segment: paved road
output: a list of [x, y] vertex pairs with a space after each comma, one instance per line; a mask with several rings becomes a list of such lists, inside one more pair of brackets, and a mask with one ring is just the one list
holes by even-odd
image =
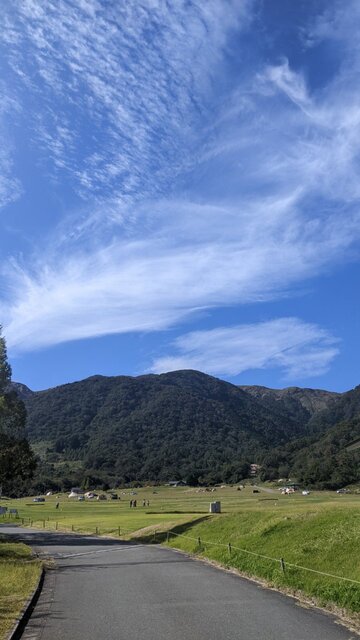
[[333, 618], [319, 611], [302, 608], [292, 599], [195, 560], [169, 549], [130, 544], [109, 540], [7, 527], [0, 527], [0, 532], [20, 536], [42, 555], [55, 557], [57, 568], [47, 572], [42, 593], [23, 635], [24, 640], [346, 640], [360, 638], [335, 622]]

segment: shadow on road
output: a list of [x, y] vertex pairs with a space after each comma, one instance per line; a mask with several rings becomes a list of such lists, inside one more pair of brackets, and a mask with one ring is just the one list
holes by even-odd
[[[121, 561], [110, 561], [106, 563], [95, 563], [93, 562], [84, 564], [84, 563], [57, 564], [56, 569], [56, 573], [70, 573], [74, 572], [77, 573], [102, 570], [109, 570], [119, 569], [119, 567], [140, 566], [151, 565], [158, 566], [162, 564], [180, 564], [193, 562], [191, 558], [185, 558], [166, 560], [161, 560], [157, 559], [153, 561], [146, 560], [142, 561], [130, 561], [125, 562]], [[70, 558], [66, 558], [63, 560], [73, 560]], [[56, 558], [57, 561], [61, 561], [61, 558]]]
[[10, 532], [6, 532], [6, 540], [22, 541], [31, 546], [46, 546], [69, 546], [73, 547], [92, 546], [100, 546], [104, 547], [108, 546], [135, 545], [139, 542], [127, 542], [123, 540], [97, 537], [92, 535], [78, 534], [44, 531], [37, 531], [29, 529], [19, 529], [19, 531]]
[[[168, 531], [157, 531], [156, 529], [147, 531], [141, 535], [128, 541], [114, 538], [106, 538], [89, 534], [42, 530], [37, 530], [19, 527], [10, 524], [10, 528], [14, 531], [4, 531], [8, 540], [22, 541], [34, 547], [51, 546], [69, 546], [73, 547], [92, 546], [99, 546], [106, 547], [126, 545], [151, 544], [157, 544], [165, 542], [168, 536]], [[206, 514], [189, 522], [177, 525], [171, 529], [172, 533], [180, 535], [185, 533], [194, 526], [208, 519], [210, 515]], [[2, 528], [8, 529], [9, 525], [0, 525], [0, 533]]]

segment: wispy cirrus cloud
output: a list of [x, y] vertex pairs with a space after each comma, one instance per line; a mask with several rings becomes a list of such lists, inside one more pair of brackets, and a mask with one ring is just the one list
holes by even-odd
[[6, 96], [6, 91], [3, 82], [0, 82], [0, 92], [3, 96], [0, 100], [0, 134], [1, 138], [0, 157], [0, 209], [19, 198], [22, 192], [22, 188], [20, 182], [14, 174], [13, 159], [12, 160], [13, 150], [13, 144], [8, 132], [4, 124], [5, 118], [10, 114], [16, 113], [18, 109], [17, 102]]
[[206, 331], [194, 331], [179, 337], [170, 345], [175, 353], [155, 359], [150, 371], [157, 373], [181, 369], [196, 369], [215, 375], [236, 376], [245, 371], [260, 369], [279, 368], [286, 379], [303, 379], [323, 374], [327, 371], [332, 361], [339, 352], [338, 340], [321, 327], [290, 317], [254, 324], [247, 324], [230, 327], [222, 327]]
[[0, 209], [6, 206], [19, 198], [22, 193], [22, 189], [20, 181], [15, 177], [13, 176], [12, 167], [12, 163], [10, 155], [6, 148], [0, 149]]
[[[0, 308], [10, 348], [26, 350], [76, 339], [130, 331], [154, 331], [172, 326], [200, 309], [272, 299], [298, 287], [302, 282], [358, 255], [360, 232], [359, 184], [360, 132], [359, 88], [350, 78], [360, 66], [360, 58], [350, 71], [343, 65], [321, 89], [312, 88], [301, 71], [295, 71], [285, 57], [270, 64], [259, 59], [241, 74], [232, 70], [231, 82], [223, 82], [232, 35], [250, 22], [252, 2], [169, 3], [157, 2], [132, 3], [74, 2], [25, 2], [16, 2], [4, 12], [8, 66], [16, 81], [18, 101], [30, 95], [37, 108], [29, 115], [29, 128], [37, 145], [52, 158], [54, 168], [68, 177], [72, 189], [84, 199], [82, 211], [69, 211], [53, 234], [38, 243], [36, 254], [13, 262], [2, 269], [5, 292]], [[322, 30], [311, 25], [311, 39], [320, 38]], [[301, 333], [301, 321], [291, 327]], [[350, 55], [346, 46], [339, 55]], [[241, 43], [238, 50], [241, 66]]]
[[247, 23], [250, 13], [250, 0], [198, 3], [192, 3], [176, 0], [170, 4], [159, 0], [130, 3], [124, 2], [106, 3], [95, 0], [76, 2], [69, 0], [38, 2], [23, 0], [8, 5], [3, 12], [3, 55], [16, 79], [17, 97], [20, 103], [31, 97], [34, 107], [27, 115], [32, 136], [56, 168], [65, 171], [76, 189], [84, 198], [120, 195], [124, 198], [153, 194], [169, 187], [169, 182], [191, 159], [208, 108], [206, 98], [211, 88], [212, 79], [221, 63], [229, 32]]

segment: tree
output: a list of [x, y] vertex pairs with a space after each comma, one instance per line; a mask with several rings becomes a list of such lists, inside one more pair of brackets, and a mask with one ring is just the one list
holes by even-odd
[[1, 325], [0, 327], [0, 487], [5, 493], [24, 492], [23, 484], [25, 480], [32, 477], [36, 464], [34, 455], [25, 436], [26, 409], [24, 403], [18, 397], [16, 393], [11, 387], [11, 368], [8, 362], [5, 339], [1, 336]]
[[1, 336], [1, 324], [0, 327], [0, 395], [4, 390], [10, 382], [11, 378], [11, 368], [7, 360], [7, 354], [5, 340]]

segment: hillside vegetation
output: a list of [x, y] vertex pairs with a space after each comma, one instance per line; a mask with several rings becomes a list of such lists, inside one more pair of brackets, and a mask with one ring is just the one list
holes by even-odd
[[249, 475], [249, 465], [254, 462], [262, 464], [262, 479], [296, 476], [305, 484], [335, 488], [360, 479], [358, 449], [349, 447], [360, 435], [356, 416], [360, 415], [359, 388], [344, 395], [313, 389], [290, 388], [281, 390], [267, 389], [263, 387], [239, 387], [196, 371], [178, 371], [160, 375], [146, 375], [135, 378], [122, 376], [109, 378], [100, 376], [34, 393], [22, 384], [15, 385], [17, 393], [23, 398], [28, 412], [27, 433], [40, 461], [34, 489], [41, 491], [43, 486], [67, 489], [73, 484], [96, 485], [110, 485], [152, 481], [159, 482], [181, 478], [192, 484], [203, 483], [236, 482]]
[[307, 424], [311, 418], [320, 412], [326, 410], [335, 405], [340, 398], [341, 394], [324, 390], [316, 389], [294, 387], [290, 387], [283, 389], [273, 389], [261, 386], [241, 386], [242, 389], [258, 400], [272, 411], [277, 411], [294, 420], [298, 423]]
[[268, 479], [290, 474], [294, 474], [299, 481], [310, 486], [332, 489], [358, 482], [360, 478], [360, 449], [358, 445], [360, 438], [360, 386], [342, 395], [326, 409], [313, 415], [308, 424], [308, 428], [312, 435], [291, 442], [284, 447], [277, 447], [266, 455], [263, 460], [264, 464], [263, 477]]
[[98, 376], [79, 382], [32, 394], [26, 400], [28, 415], [27, 429], [30, 440], [42, 453], [46, 466], [43, 472], [54, 476], [63, 474], [62, 462], [77, 464], [93, 476], [110, 477], [120, 483], [142, 480], [167, 480], [179, 477], [185, 478], [191, 483], [228, 481], [235, 482], [248, 475], [249, 464], [270, 447], [282, 444], [302, 433], [301, 425], [279, 413], [272, 412], [251, 396], [235, 386], [198, 372], [182, 371], [157, 376], [152, 375], [135, 378], [125, 377], [106, 378]]
[[33, 557], [31, 549], [27, 545], [6, 541], [5, 537], [0, 537], [0, 640], [7, 638], [10, 631], [13, 627], [27, 599], [36, 586], [41, 572], [41, 562]]

